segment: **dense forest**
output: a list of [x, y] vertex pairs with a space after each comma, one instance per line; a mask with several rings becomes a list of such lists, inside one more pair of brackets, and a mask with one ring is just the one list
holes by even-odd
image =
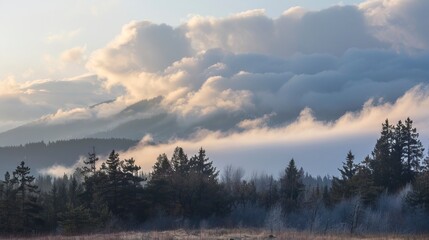
[[356, 161], [352, 151], [346, 153], [344, 163], [339, 169], [339, 177], [327, 178], [314, 178], [305, 173], [294, 159], [286, 160], [283, 174], [278, 178], [264, 174], [255, 174], [246, 178], [243, 169], [230, 166], [221, 172], [215, 168], [202, 147], [194, 156], [188, 156], [181, 147], [177, 147], [169, 159], [166, 154], [160, 154], [149, 174], [144, 174], [134, 159], [123, 159], [113, 150], [106, 160], [99, 159], [95, 151], [88, 154], [84, 167], [77, 169], [73, 175], [60, 178], [45, 176], [33, 177], [25, 162], [21, 162], [12, 173], [6, 172], [0, 187], [0, 232], [5, 235], [24, 234], [76, 234], [108, 231], [188, 228], [245, 227], [266, 228], [272, 231], [289, 228], [321, 233], [333, 232], [350, 233], [420, 233], [429, 231], [429, 165], [418, 133], [409, 118], [392, 126], [387, 119], [383, 124], [381, 133], [372, 152], [360, 162]]

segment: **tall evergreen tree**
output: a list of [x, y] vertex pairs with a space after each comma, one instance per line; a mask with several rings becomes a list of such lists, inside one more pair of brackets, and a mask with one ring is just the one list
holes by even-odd
[[[387, 119], [382, 125], [381, 137], [378, 139], [372, 154], [373, 156], [369, 165], [372, 171], [374, 182], [375, 185], [388, 190], [388, 192], [393, 193], [397, 191], [403, 186], [403, 182], [401, 178], [403, 172], [401, 159], [402, 153], [402, 141], [401, 143], [402, 136], [392, 125], [390, 125]], [[401, 129], [402, 122], [399, 122], [396, 129]]]
[[423, 159], [423, 155], [424, 149], [422, 144], [420, 140], [418, 139], [419, 135], [416, 128], [413, 127], [413, 121], [409, 118], [407, 118], [402, 128], [402, 138], [403, 143], [402, 160], [404, 166], [403, 168], [404, 170], [403, 175], [405, 183], [413, 182], [417, 174], [421, 169], [421, 163]]
[[148, 191], [150, 205], [154, 206], [150, 209], [155, 213], [152, 214], [159, 214], [163, 211], [168, 214], [172, 214], [174, 207], [174, 201], [173, 194], [174, 190], [172, 182], [173, 171], [174, 171], [168, 158], [166, 153], [159, 155], [153, 167], [153, 170], [147, 185], [147, 193]]
[[343, 162], [343, 166], [342, 169], [338, 169], [341, 174], [341, 178], [334, 177], [332, 183], [332, 189], [331, 191], [332, 195], [332, 199], [337, 202], [341, 200], [346, 199], [353, 197], [356, 193], [356, 186], [354, 178], [358, 170], [357, 166], [354, 162], [355, 157], [350, 150], [346, 157], [346, 162]]
[[179, 147], [176, 147], [173, 153], [173, 155], [171, 159], [171, 162], [175, 172], [185, 175], [188, 173], [189, 173], [190, 168], [189, 161], [187, 156], [184, 152], [183, 148]]
[[19, 210], [16, 206], [16, 190], [13, 185], [13, 182], [9, 173], [10, 172], [6, 172], [4, 178], [1, 185], [0, 210], [0, 232], [7, 233], [13, 232], [17, 231], [19, 218]]
[[293, 211], [298, 210], [300, 206], [300, 201], [302, 197], [302, 194], [304, 190], [304, 185], [302, 181], [302, 176], [296, 167], [294, 159], [291, 159], [285, 171], [285, 175], [281, 177], [280, 182], [281, 187], [280, 192], [281, 200], [284, 213], [289, 213]]
[[42, 220], [40, 217], [41, 207], [37, 201], [38, 195], [37, 186], [33, 183], [35, 178], [30, 173], [30, 168], [26, 166], [23, 160], [13, 173], [12, 183], [17, 186], [16, 192], [16, 196], [17, 206], [19, 210], [19, 218], [18, 227], [21, 231], [26, 232], [37, 230], [37, 228], [41, 226]]
[[96, 154], [95, 149], [96, 148], [93, 148], [93, 152], [88, 153], [88, 157], [86, 161], [85, 159], [84, 162], [85, 166], [83, 167], [83, 171], [85, 175], [92, 174], [92, 175], [96, 173], [97, 170], [96, 165], [99, 160], [99, 159]]
[[102, 170], [107, 174], [107, 182], [104, 183], [104, 188], [102, 191], [103, 196], [107, 203], [110, 209], [112, 210], [113, 214], [118, 214], [120, 206], [120, 187], [123, 176], [121, 169], [122, 162], [119, 158], [119, 154], [113, 150], [106, 161], [102, 166]]

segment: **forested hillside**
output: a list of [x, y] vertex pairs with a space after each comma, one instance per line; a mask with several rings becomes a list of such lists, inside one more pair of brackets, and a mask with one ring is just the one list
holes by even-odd
[[6, 172], [3, 180], [0, 184], [0, 234], [23, 234], [46, 233], [77, 234], [95, 232], [150, 229], [155, 230], [186, 228], [213, 228], [217, 227], [236, 228], [265, 228], [273, 231], [289, 228], [319, 233], [361, 234], [366, 233], [425, 233], [429, 231], [429, 165], [417, 132], [409, 118], [392, 126], [387, 119], [382, 125], [381, 134], [372, 152], [364, 159], [357, 161], [351, 150], [345, 154], [343, 165], [339, 169], [339, 176], [332, 179], [305, 175], [305, 170], [299, 167], [299, 160], [285, 160], [284, 172], [278, 177], [259, 173], [245, 179], [243, 169], [230, 166], [221, 172], [215, 168], [202, 147], [195, 155], [188, 156], [181, 147], [177, 147], [170, 158], [164, 153], [159, 155], [150, 174], [144, 176], [133, 158], [123, 160], [115, 150], [105, 159], [101, 159], [93, 152], [89, 153], [82, 168], [78, 168], [73, 175], [56, 178], [49, 176], [40, 176], [36, 178], [30, 174], [30, 168], [22, 161], [13, 172]]
[[45, 142], [28, 143], [24, 145], [14, 146], [0, 147], [0, 168], [4, 171], [11, 171], [15, 165], [23, 160], [34, 169], [37, 169], [49, 167], [55, 164], [61, 164], [67, 166], [73, 165], [79, 158], [79, 156], [84, 156], [95, 147], [98, 154], [107, 155], [114, 149], [119, 150], [117, 151], [125, 150], [137, 144], [138, 141], [126, 139], [107, 139], [87, 138], [85, 139], [77, 139], [58, 141], [45, 143]]

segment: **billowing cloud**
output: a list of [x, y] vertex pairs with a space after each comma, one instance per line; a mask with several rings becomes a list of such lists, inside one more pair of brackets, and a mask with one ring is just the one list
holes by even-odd
[[[429, 4], [418, 0], [369, 0], [357, 6], [336, 6], [317, 11], [310, 11], [297, 7], [285, 10], [278, 18], [269, 18], [261, 8], [219, 18], [194, 15], [178, 27], [144, 21], [127, 23], [116, 38], [106, 46], [88, 54], [87, 69], [97, 76], [83, 81], [51, 81], [23, 86], [12, 81], [4, 82], [3, 97], [12, 102], [26, 102], [47, 107], [50, 111], [42, 117], [52, 125], [88, 119], [96, 126], [99, 119], [110, 123], [109, 117], [125, 114], [118, 129], [109, 129], [113, 132], [135, 137], [135, 133], [150, 133], [156, 142], [159, 130], [173, 139], [158, 146], [142, 146], [124, 155], [138, 157], [147, 169], [160, 152], [170, 153], [176, 145], [181, 145], [193, 152], [200, 146], [206, 147], [218, 163], [246, 164], [247, 159], [258, 167], [258, 162], [273, 158], [273, 170], [277, 170], [280, 163], [294, 157], [307, 161], [336, 159], [334, 164], [317, 169], [308, 162], [302, 165], [313, 172], [333, 172], [349, 148], [357, 149], [359, 158], [368, 153], [376, 137], [380, 123], [387, 117], [395, 121], [410, 116], [426, 135], [428, 130], [422, 124], [429, 117], [421, 109], [428, 108], [429, 58], [428, 22], [425, 17]], [[84, 48], [66, 50], [60, 58], [66, 62], [81, 61]], [[117, 100], [88, 109], [84, 104], [110, 99], [112, 95]], [[158, 101], [143, 102], [159, 96]], [[62, 104], [48, 104], [52, 99]], [[169, 132], [172, 127], [177, 133]]]
[[358, 161], [362, 160], [372, 149], [378, 136], [382, 122], [387, 118], [394, 123], [409, 116], [413, 119], [418, 130], [423, 135], [419, 136], [425, 144], [429, 143], [429, 128], [426, 124], [429, 120], [429, 113], [421, 110], [429, 108], [429, 85], [415, 87], [407, 92], [393, 103], [378, 104], [370, 100], [357, 112], [349, 112], [334, 121], [321, 121], [316, 119], [309, 108], [304, 109], [296, 120], [289, 124], [284, 124], [277, 127], [268, 127], [264, 125], [257, 125], [242, 131], [227, 132], [202, 130], [191, 138], [183, 139], [173, 139], [167, 143], [154, 146], [148, 145], [143, 142], [137, 147], [122, 154], [124, 158], [133, 157], [143, 166], [145, 171], [150, 171], [157, 156], [161, 153], [171, 154], [176, 146], [182, 146], [188, 154], [195, 154], [200, 147], [206, 148], [209, 156], [220, 169], [229, 164], [245, 167], [249, 173], [263, 169], [268, 173], [278, 174], [291, 158], [295, 158], [299, 165], [313, 174], [337, 174], [336, 170], [344, 159], [347, 151], [351, 149], [356, 155]]
[[[280, 17], [273, 19], [266, 16], [264, 10], [253, 10], [236, 14], [223, 18], [195, 16], [180, 26], [175, 28], [165, 25], [158, 25], [147, 22], [132, 22], [124, 26], [121, 33], [106, 47], [97, 51], [91, 56], [87, 67], [105, 79], [108, 86], [121, 85], [128, 91], [127, 98], [136, 101], [164, 95], [163, 105], [188, 121], [209, 116], [221, 112], [241, 112], [245, 114], [259, 116], [273, 112], [277, 113], [276, 122], [291, 121], [304, 107], [309, 107], [322, 119], [334, 119], [351, 110], [356, 110], [371, 97], [382, 97], [386, 101], [393, 101], [413, 86], [429, 80], [429, 74], [425, 67], [427, 52], [410, 55], [406, 52], [397, 52], [395, 46], [381, 30], [380, 25], [395, 25], [381, 20], [375, 25], [371, 11], [382, 11], [374, 0], [358, 6], [337, 6], [318, 11], [307, 11], [298, 7], [287, 10]], [[414, 70], [408, 69], [411, 64]]]
[[396, 49], [403, 50], [429, 50], [429, 32], [426, 30], [429, 29], [429, 23], [426, 19], [427, 12], [429, 8], [429, 1], [411, 0], [369, 0], [359, 5], [359, 8], [363, 11], [377, 38], [384, 42], [387, 42], [393, 45]]
[[315, 53], [343, 54], [349, 48], [371, 48], [380, 47], [384, 45], [371, 35], [363, 14], [356, 6], [337, 6], [328, 9], [312, 12], [304, 12], [299, 8], [292, 8], [276, 19], [270, 19], [265, 15], [263, 10], [255, 10], [237, 14], [227, 18], [217, 19], [197, 16], [190, 19], [183, 27], [186, 34], [196, 49], [203, 50], [214, 48], [219, 48], [236, 53], [256, 53], [280, 56], [289, 56], [296, 53], [310, 54]]
[[[121, 34], [105, 48], [94, 52], [88, 63], [88, 68], [96, 72], [99, 76], [108, 78], [110, 84], [121, 84], [126, 82], [130, 84], [141, 85], [145, 78], [150, 78], [151, 76], [143, 76], [140, 74], [160, 71], [171, 65], [174, 62], [193, 53], [188, 41], [182, 32], [164, 24], [160, 25], [156, 25], [149, 22], [131, 22], [123, 27]], [[130, 85], [128, 90], [132, 92]]]
[[[64, 115], [64, 111], [70, 110], [76, 114], [80, 112], [72, 109], [86, 108], [90, 106], [107, 100], [112, 100], [123, 92], [119, 89], [114, 89], [110, 92], [106, 91], [101, 80], [97, 79], [94, 75], [84, 75], [72, 79], [56, 80], [45, 79], [22, 82], [17, 82], [13, 77], [0, 81], [0, 112], [2, 112], [0, 118], [4, 130], [11, 127], [15, 127], [24, 122], [28, 122], [46, 115], [57, 112], [56, 116]], [[122, 102], [121, 110], [125, 104]]]

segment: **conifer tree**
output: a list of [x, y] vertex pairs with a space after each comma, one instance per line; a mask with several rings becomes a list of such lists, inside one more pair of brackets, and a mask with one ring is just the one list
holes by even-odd
[[294, 159], [291, 159], [286, 169], [285, 168], [285, 173], [280, 180], [281, 187], [280, 192], [281, 200], [284, 213], [289, 213], [298, 210], [300, 206], [300, 201], [302, 197], [302, 194], [304, 190], [304, 185], [302, 181], [302, 176], [296, 167]]
[[159, 155], [153, 167], [153, 170], [147, 185], [147, 191], [149, 195], [149, 203], [153, 206], [152, 211], [154, 211], [154, 214], [158, 214], [163, 211], [168, 214], [172, 214], [174, 206], [173, 202], [174, 202], [173, 193], [174, 191], [172, 179], [173, 173], [173, 169], [169, 160], [165, 153]]
[[356, 186], [354, 178], [358, 170], [357, 166], [354, 162], [355, 157], [350, 150], [347, 154], [346, 158], [346, 162], [343, 162], [343, 166], [342, 169], [338, 169], [341, 174], [341, 178], [334, 177], [332, 183], [332, 199], [337, 202], [343, 199], [347, 199], [353, 197], [356, 193]]
[[16, 193], [16, 197], [17, 205], [19, 212], [19, 216], [18, 229], [24, 232], [28, 232], [34, 230], [41, 226], [42, 220], [39, 215], [42, 209], [37, 200], [38, 195], [37, 186], [33, 184], [34, 180], [34, 176], [30, 175], [30, 168], [26, 166], [23, 160], [13, 173], [12, 183], [17, 186]]
[[119, 158], [119, 154], [113, 150], [106, 161], [102, 166], [102, 170], [106, 171], [107, 177], [107, 182], [105, 182], [103, 191], [103, 195], [109, 207], [114, 214], [118, 214], [120, 206], [119, 207], [120, 201], [120, 187], [123, 176], [121, 170], [121, 166], [122, 162]]
[[405, 183], [413, 182], [417, 174], [421, 169], [421, 163], [423, 159], [423, 155], [424, 149], [422, 144], [418, 138], [420, 136], [417, 132], [416, 128], [413, 127], [413, 121], [409, 118], [407, 118], [402, 128], [402, 134], [403, 140], [402, 138], [403, 144], [402, 158], [404, 173], [403, 171], [404, 179]]
[[93, 148], [93, 152], [88, 153], [88, 157], [87, 160], [84, 160], [85, 167], [84, 165], [83, 170], [84, 175], [92, 174], [93, 175], [95, 174], [97, 169], [96, 168], [96, 164], [99, 160], [99, 159], [96, 154], [95, 149], [96, 148]]
[[16, 207], [16, 189], [14, 189], [13, 183], [9, 172], [6, 172], [3, 180], [1, 184], [0, 201], [0, 232], [8, 233], [16, 231], [18, 226], [19, 216], [19, 211]]
[[181, 175], [185, 175], [189, 173], [190, 168], [189, 161], [187, 156], [184, 152], [183, 148], [179, 147], [176, 147], [172, 156], [171, 161], [173, 167], [175, 172], [181, 174]]

